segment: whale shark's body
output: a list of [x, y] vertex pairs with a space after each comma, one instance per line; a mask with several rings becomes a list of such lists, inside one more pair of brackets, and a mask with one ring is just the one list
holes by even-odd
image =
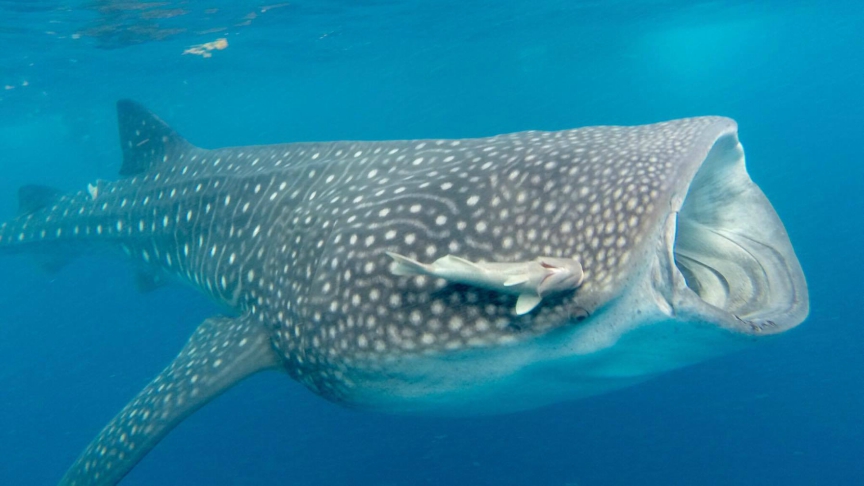
[[[62, 481], [68, 485], [115, 484], [177, 423], [236, 382], [262, 369], [281, 369], [321, 396], [351, 406], [399, 412], [446, 413], [491, 413], [518, 410], [599, 393], [742, 347], [756, 336], [776, 334], [800, 324], [809, 310], [806, 283], [784, 228], [764, 194], [748, 179], [734, 121], [718, 117], [693, 118], [637, 127], [596, 127], [554, 132], [523, 132], [482, 139], [304, 143], [205, 150], [192, 146], [160, 120], [131, 101], [118, 103], [124, 161], [118, 182], [97, 182], [68, 196], [36, 185], [21, 189], [21, 215], [0, 227], [0, 252], [77, 253], [94, 247], [127, 255], [141, 267], [143, 283], [172, 277], [192, 284], [236, 312], [233, 317], [213, 317], [202, 324], [174, 362], [125, 407], [80, 456]], [[579, 277], [520, 314], [514, 310], [517, 295], [501, 291], [509, 269], [541, 257], [567, 259]], [[493, 277], [446, 279], [431, 271], [414, 274], [399, 270], [391, 255], [405, 256], [403, 261], [457, 261], [491, 270]], [[519, 285], [540, 285], [527, 277]]]

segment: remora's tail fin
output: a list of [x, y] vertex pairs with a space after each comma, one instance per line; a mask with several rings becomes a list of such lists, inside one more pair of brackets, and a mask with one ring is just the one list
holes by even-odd
[[136, 396], [102, 431], [67, 472], [60, 484], [64, 486], [105, 486], [117, 484], [168, 432], [185, 418], [242, 379], [261, 370], [275, 367], [279, 361], [272, 348], [266, 328], [247, 316], [237, 318], [210, 318], [200, 326], [174, 361]]
[[118, 121], [121, 145], [123, 153], [123, 164], [120, 171], [121, 176], [132, 176], [146, 172], [157, 165], [172, 159], [178, 155], [195, 147], [187, 141], [173, 129], [151, 112], [136, 102], [129, 100], [120, 100], [117, 104]]
[[395, 264], [392, 270], [392, 274], [399, 276], [412, 276], [428, 274], [429, 272], [426, 266], [416, 261], [402, 255], [391, 252], [387, 252], [385, 253], [394, 260]]

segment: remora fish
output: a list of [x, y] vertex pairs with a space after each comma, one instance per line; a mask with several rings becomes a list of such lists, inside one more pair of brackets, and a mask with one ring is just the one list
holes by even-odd
[[[153, 276], [168, 275], [193, 285], [235, 310], [238, 317], [214, 317], [203, 322], [178, 357], [125, 407], [79, 457], [61, 482], [66, 485], [115, 485], [177, 423], [241, 379], [264, 369], [282, 370], [319, 395], [351, 406], [399, 412], [490, 413], [523, 409], [604, 392], [643, 380], [650, 376], [740, 348], [757, 337], [781, 333], [803, 322], [809, 310], [806, 282], [780, 219], [747, 173], [734, 121], [718, 117], [693, 118], [635, 127], [594, 127], [554, 132], [524, 132], [479, 139], [309, 143], [205, 150], [192, 146], [159, 119], [129, 100], [118, 103], [123, 160], [120, 181], [96, 183], [72, 195], [33, 185], [20, 191], [21, 215], [0, 227], [0, 253], [118, 249]], [[514, 315], [514, 296], [489, 288], [451, 284], [435, 277], [394, 275], [389, 253], [432, 261], [449, 253], [473, 262], [509, 263], [530, 261], [541, 256], [579, 261], [585, 277], [578, 289], [549, 296], [528, 314]]]
[[584, 276], [581, 265], [575, 259], [540, 257], [528, 262], [490, 263], [486, 262], [476, 263], [451, 255], [446, 255], [436, 260], [431, 264], [423, 264], [399, 254], [386, 252], [396, 263], [393, 274], [403, 276], [426, 275], [445, 279], [454, 282], [477, 286], [519, 296], [515, 307], [516, 315], [523, 315], [534, 309], [547, 294], [575, 289], [580, 285]]

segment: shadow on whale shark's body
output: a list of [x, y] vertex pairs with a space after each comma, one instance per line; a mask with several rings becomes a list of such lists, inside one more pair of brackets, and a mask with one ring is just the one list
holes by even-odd
[[[98, 182], [67, 196], [39, 185], [21, 188], [21, 215], [0, 227], [0, 253], [114, 250], [131, 258], [140, 268], [139, 282], [150, 287], [170, 276], [190, 283], [235, 311], [236, 317], [214, 317], [201, 324], [179, 356], [112, 420], [66, 473], [62, 485], [114, 485], [177, 423], [238, 381], [260, 370], [280, 369], [324, 397], [350, 406], [400, 412], [441, 413], [492, 413], [519, 410], [600, 393], [739, 348], [761, 336], [776, 334], [800, 324], [809, 312], [806, 282], [780, 219], [746, 171], [734, 121], [718, 117], [693, 118], [637, 127], [594, 127], [554, 132], [523, 132], [481, 139], [303, 143], [204, 150], [191, 145], [156, 117], [130, 100], [118, 104], [124, 162], [118, 182]], [[541, 292], [547, 276], [564, 275], [552, 293]], [[513, 285], [531, 301], [517, 312]]]

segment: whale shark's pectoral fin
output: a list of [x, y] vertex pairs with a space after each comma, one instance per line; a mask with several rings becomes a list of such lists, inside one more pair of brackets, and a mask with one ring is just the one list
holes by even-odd
[[536, 294], [524, 293], [526, 294], [520, 294], [515, 307], [515, 311], [517, 315], [523, 315], [528, 313], [532, 311], [542, 301], [542, 297]]
[[175, 360], [152, 381], [107, 425], [67, 472], [60, 485], [115, 485], [137, 463], [175, 426], [193, 412], [244, 378], [258, 371], [276, 366], [278, 361], [265, 328], [248, 317], [234, 318], [211, 318], [202, 323]]

